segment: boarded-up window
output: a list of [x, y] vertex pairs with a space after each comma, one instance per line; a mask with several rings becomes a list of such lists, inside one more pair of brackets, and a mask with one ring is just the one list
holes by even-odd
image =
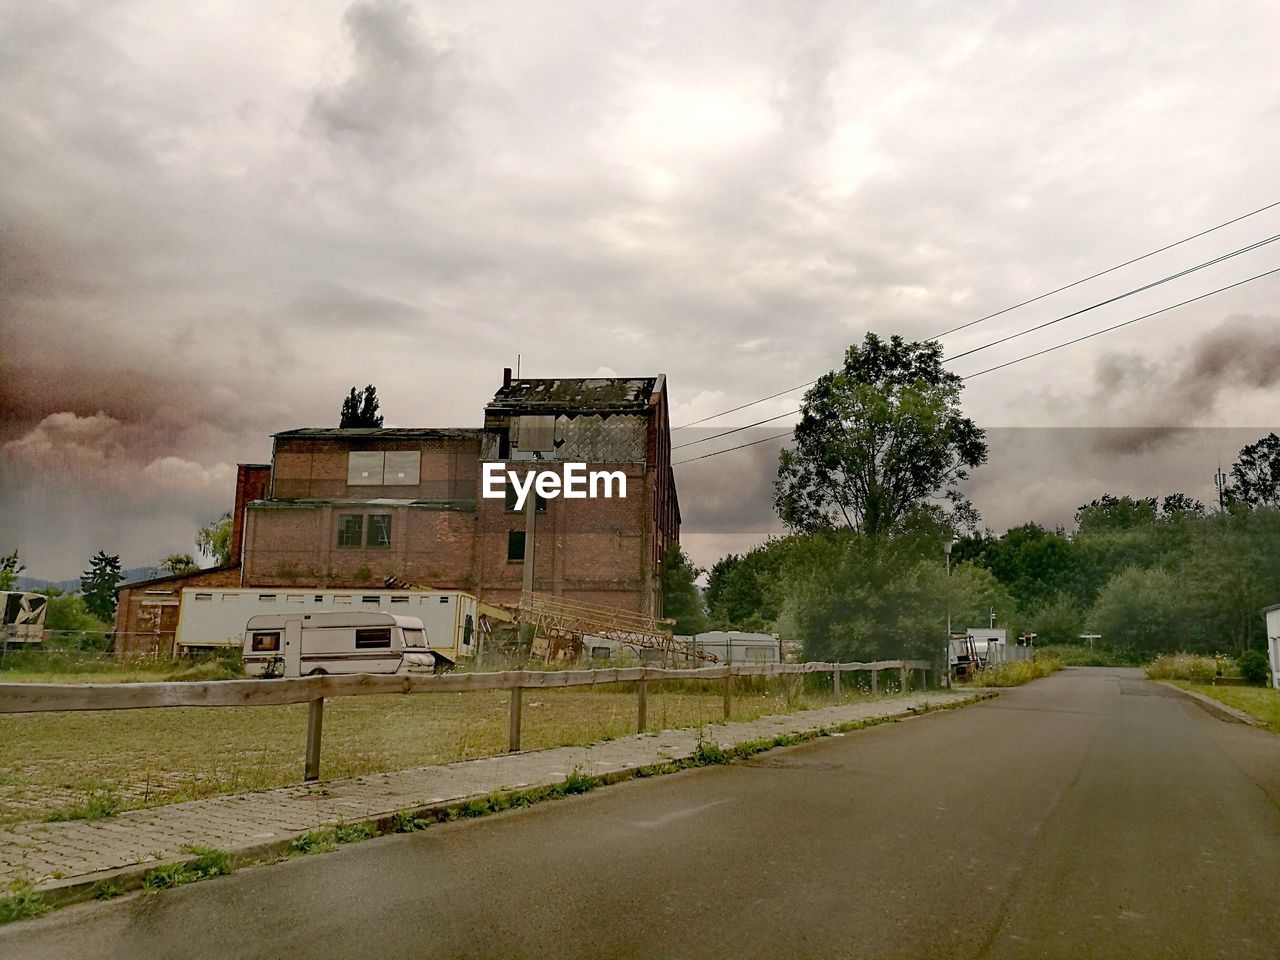
[[551, 452], [554, 448], [554, 437], [555, 417], [546, 415], [525, 415], [518, 418], [518, 449], [527, 452]]
[[385, 485], [418, 485], [420, 474], [420, 451], [387, 451], [384, 455], [384, 465], [383, 476]]
[[380, 452], [365, 452], [353, 451], [349, 453], [348, 478], [348, 485], [383, 485], [384, 463], [384, 454]]

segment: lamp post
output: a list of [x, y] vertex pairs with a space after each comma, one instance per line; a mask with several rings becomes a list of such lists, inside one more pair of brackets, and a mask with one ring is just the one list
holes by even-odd
[[946, 638], [943, 657], [943, 671], [946, 678], [946, 685], [949, 690], [951, 685], [950, 662], [952, 625], [951, 620], [950, 595], [950, 558], [955, 541], [949, 537], [943, 544], [946, 566]]

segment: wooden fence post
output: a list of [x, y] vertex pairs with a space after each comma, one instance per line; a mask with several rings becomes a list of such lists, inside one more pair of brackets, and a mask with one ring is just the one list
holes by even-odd
[[306, 747], [304, 767], [304, 782], [319, 780], [324, 698], [320, 697], [309, 701]]
[[900, 693], [905, 693], [909, 691], [910, 685], [910, 672], [905, 659], [900, 669], [901, 687]]
[[723, 694], [723, 712], [724, 718], [727, 722], [731, 718], [732, 697], [733, 677], [731, 673], [727, 673], [724, 679]]
[[873, 668], [870, 672], [871, 674], [871, 693], [875, 696], [878, 692], [878, 669]]
[[834, 695], [837, 702], [841, 699], [841, 671], [838, 664], [833, 671], [833, 681]]
[[522, 687], [512, 687], [511, 692], [509, 728], [509, 752], [519, 752], [521, 748], [522, 691]]
[[637, 683], [637, 704], [638, 708], [637, 731], [639, 734], [645, 732], [647, 725], [647, 681], [642, 678]]

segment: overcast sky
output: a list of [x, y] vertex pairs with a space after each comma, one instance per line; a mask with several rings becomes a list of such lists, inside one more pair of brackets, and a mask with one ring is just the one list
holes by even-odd
[[[676, 424], [815, 378], [868, 330], [924, 338], [1280, 199], [1279, 6], [1273, 2], [875, 3], [327, 2], [0, 2], [0, 553], [19, 548], [32, 576], [74, 577], [99, 547], [136, 566], [191, 547], [192, 531], [231, 504], [235, 462], [266, 460], [273, 430], [332, 423], [351, 384], [377, 383], [389, 426], [472, 426], [518, 352], [525, 376], [667, 375]], [[965, 410], [992, 433], [992, 463], [976, 475], [972, 493], [988, 524], [1068, 521], [1076, 504], [1105, 492], [1210, 492], [1215, 462], [1280, 422], [1280, 274], [1083, 344], [970, 381]], [[678, 468], [686, 545], [702, 564], [773, 531], [768, 501], [776, 443]], [[943, 339], [952, 355], [1280, 232], [1280, 207], [1104, 278]], [[964, 375], [1279, 266], [1279, 242], [953, 364]], [[733, 427], [795, 408], [793, 394], [715, 421]], [[1049, 431], [1048, 427], [1197, 428], [1191, 431]], [[693, 446], [691, 455], [768, 434], [763, 431]]]

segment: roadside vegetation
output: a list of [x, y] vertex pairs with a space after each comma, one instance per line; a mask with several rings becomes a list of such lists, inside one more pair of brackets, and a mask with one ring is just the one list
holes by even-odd
[[1173, 681], [1179, 686], [1213, 698], [1220, 702], [1249, 714], [1259, 720], [1273, 733], [1280, 733], [1280, 690], [1265, 687], [1243, 686], [1225, 686], [1183, 681]]
[[1009, 687], [1021, 685], [1036, 679], [1046, 677], [1063, 668], [1062, 661], [1042, 656], [1037, 652], [1036, 659], [1003, 663], [979, 672], [969, 684], [976, 687]]

